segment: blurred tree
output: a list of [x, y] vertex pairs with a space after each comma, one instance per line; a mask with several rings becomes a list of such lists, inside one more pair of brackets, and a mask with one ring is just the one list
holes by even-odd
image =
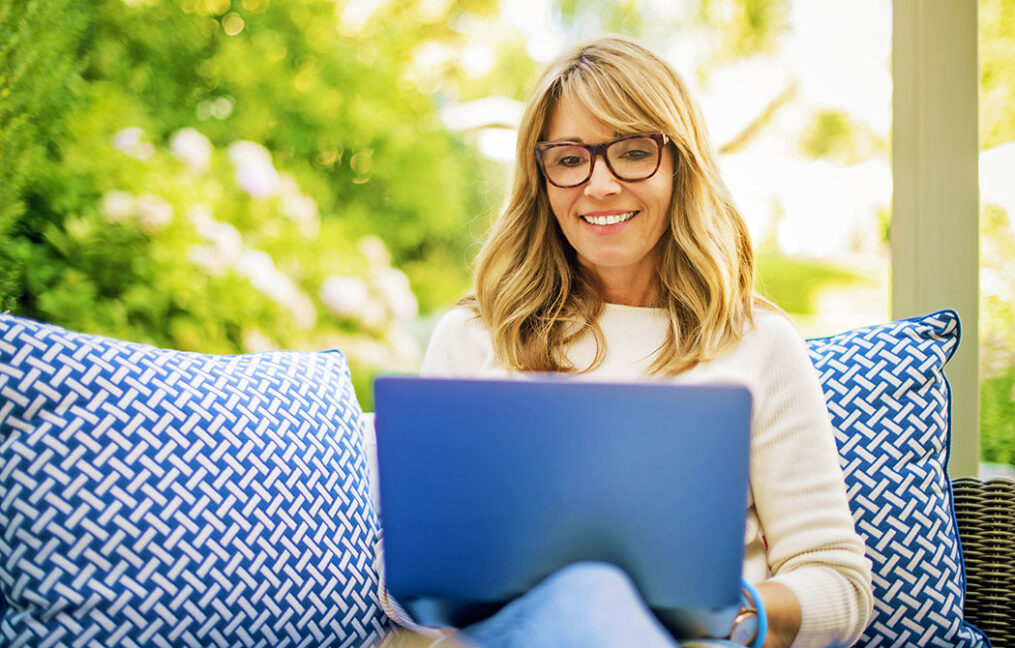
[[[472, 151], [442, 128], [433, 99], [405, 80], [417, 47], [431, 41], [455, 42], [461, 38], [449, 27], [459, 14], [493, 9], [492, 3], [480, 1], [449, 3], [420, 25], [418, 6], [399, 3], [368, 15], [349, 15], [354, 5], [318, 0], [270, 3], [265, 0], [169, 3], [156, 0], [128, 8], [114, 0], [103, 2], [88, 78], [106, 81], [139, 99], [146, 114], [152, 117], [155, 140], [195, 121], [216, 146], [243, 138], [261, 143], [314, 192], [325, 218], [343, 218], [355, 233], [377, 232], [389, 246], [399, 264], [426, 261], [431, 255], [460, 257], [469, 241], [460, 234], [461, 224], [479, 210], [479, 197], [471, 170], [480, 162]], [[426, 308], [451, 298], [446, 290], [416, 284]]]
[[[82, 134], [56, 132], [71, 110], [91, 121], [83, 126], [88, 136], [107, 140], [127, 125], [140, 126], [155, 145], [183, 126], [196, 125], [219, 147], [240, 139], [261, 142], [312, 194], [326, 219], [340, 219], [351, 237], [377, 232], [391, 249], [397, 263], [421, 268], [430, 259], [453, 259], [462, 269], [456, 282], [416, 286], [426, 308], [449, 301], [464, 288], [466, 251], [472, 238], [460, 227], [485, 206], [474, 178], [482, 164], [472, 149], [442, 128], [434, 100], [405, 79], [420, 45], [437, 41], [455, 44], [464, 39], [450, 25], [472, 12], [493, 11], [494, 3], [484, 0], [438, 3], [420, 27], [420, 8], [401, 4], [365, 17], [348, 15], [355, 4], [308, 0], [272, 4], [265, 0], [192, 0], [181, 2], [105, 0], [80, 6], [72, 3], [14, 2], [2, 7], [5, 82], [2, 150], [19, 163], [4, 168], [5, 200], [0, 216], [0, 233], [10, 233], [27, 200], [34, 208], [23, 224], [31, 236], [5, 236], [4, 300], [43, 317], [29, 302], [42, 287], [37, 281], [29, 292], [15, 269], [17, 258], [59, 256], [58, 251], [38, 230], [48, 214], [58, 226], [66, 212], [55, 210], [51, 193], [36, 190], [45, 177], [59, 176], [62, 209], [77, 211], [95, 202], [101, 173], [91, 159], [76, 166], [64, 160], [47, 171], [33, 166], [41, 154], [58, 155], [66, 140]], [[84, 82], [71, 94], [68, 80], [82, 69]], [[25, 83], [24, 71], [32, 66], [32, 84]], [[53, 271], [48, 279], [56, 283], [62, 273]], [[85, 40], [81, 24], [91, 25]], [[50, 54], [40, 65], [39, 52]], [[110, 112], [97, 115], [98, 105]]]
[[619, 33], [638, 37], [656, 48], [667, 48], [678, 38], [707, 34], [707, 38], [696, 40], [706, 50], [699, 59], [698, 80], [705, 80], [714, 68], [744, 58], [774, 51], [779, 38], [788, 27], [789, 0], [702, 0], [692, 3], [663, 3], [634, 0], [593, 2], [574, 0], [556, 0], [560, 23], [572, 38], [581, 38], [600, 33]]
[[787, 0], [702, 0], [697, 4], [698, 20], [715, 30], [716, 36], [712, 44], [712, 60], [725, 62], [753, 55], [774, 51], [778, 38], [788, 27], [789, 4]]
[[559, 0], [558, 7], [560, 22], [569, 33], [589, 36], [603, 32], [626, 34], [646, 39], [645, 29], [648, 22], [646, 14], [654, 14], [653, 7], [631, 0], [616, 2], [583, 2], [579, 0]]
[[987, 462], [1015, 464], [1015, 234], [1012, 227], [1012, 218], [999, 207], [987, 204], [981, 210], [980, 334], [981, 426], [981, 457]]
[[40, 180], [40, 175], [48, 162], [59, 159], [60, 151], [54, 142], [65, 134], [63, 116], [73, 106], [75, 99], [72, 89], [82, 66], [81, 49], [83, 35], [90, 23], [90, 11], [75, 0], [7, 0], [0, 5], [0, 161], [0, 310], [14, 308], [26, 295], [23, 274], [26, 265], [32, 262], [32, 246], [41, 237], [38, 229], [26, 216], [25, 197]]
[[980, 0], [980, 70], [981, 76], [980, 111], [981, 149], [987, 149], [1015, 139], [1015, 0]]
[[[980, 379], [981, 458], [988, 462], [1015, 465], [1015, 235], [1013, 231], [1015, 216], [994, 205], [984, 204], [981, 209], [980, 330]], [[979, 0], [980, 100], [980, 146], [983, 151], [1015, 140], [1015, 0]]]
[[303, 0], [271, 3], [267, 0], [100, 0], [84, 3], [15, 0], [0, 5], [0, 149], [6, 162], [0, 169], [0, 299], [4, 308], [78, 329], [184, 349], [226, 353], [277, 347], [341, 347], [351, 355], [362, 397], [373, 367], [411, 370], [419, 354], [404, 325], [417, 314], [417, 298], [398, 265], [417, 272], [414, 289], [426, 309], [450, 302], [466, 288], [471, 232], [465, 227], [485, 204], [475, 178], [487, 168], [476, 152], [440, 124], [438, 100], [408, 79], [418, 47], [434, 39], [460, 47], [455, 16], [493, 10], [488, 0], [441, 3], [424, 27], [417, 22], [419, 7], [396, 3], [361, 20], [352, 9], [364, 3]]
[[852, 117], [842, 110], [819, 110], [812, 117], [812, 121], [802, 134], [800, 145], [803, 154], [811, 158], [828, 158], [835, 159], [847, 165], [855, 163], [876, 155], [888, 156], [888, 142], [883, 138], [877, 137], [866, 123]]

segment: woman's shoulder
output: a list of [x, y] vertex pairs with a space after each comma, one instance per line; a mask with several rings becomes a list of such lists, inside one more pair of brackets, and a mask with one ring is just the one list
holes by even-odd
[[811, 374], [813, 369], [805, 339], [790, 316], [779, 310], [760, 309], [753, 312], [753, 325], [748, 328], [741, 340], [738, 349], [738, 357], [751, 359], [751, 365], [759, 370], [759, 375], [770, 379], [780, 375], [791, 374]]
[[487, 329], [480, 316], [477, 308], [471, 303], [455, 305], [440, 318], [434, 330], [434, 335], [443, 335], [454, 336], [461, 335], [467, 332], [485, 332]]
[[472, 375], [489, 371], [494, 364], [494, 356], [490, 335], [477, 310], [470, 304], [458, 304], [441, 317], [432, 334], [423, 362], [421, 373], [432, 375]]
[[802, 343], [803, 339], [795, 324], [787, 314], [782, 311], [768, 308], [755, 308], [752, 313], [753, 325], [747, 330], [743, 339], [766, 345], [792, 343], [797, 344]]

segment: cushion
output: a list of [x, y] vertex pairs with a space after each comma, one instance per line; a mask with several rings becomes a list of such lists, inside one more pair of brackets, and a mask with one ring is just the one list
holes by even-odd
[[931, 314], [860, 329], [808, 342], [810, 356], [818, 371], [834, 427], [856, 527], [865, 540], [873, 567], [875, 615], [857, 646], [914, 646], [969, 647], [989, 644], [981, 632], [963, 619], [965, 576], [947, 469], [950, 438], [950, 389], [943, 369], [960, 342], [959, 318], [954, 310], [943, 310]]
[[374, 552], [377, 523], [370, 501], [361, 434], [361, 415], [342, 352], [277, 352], [224, 356], [179, 352], [83, 334], [9, 315], [0, 318], [0, 645], [97, 648], [142, 647], [343, 647], [376, 644], [389, 624], [378, 608]]

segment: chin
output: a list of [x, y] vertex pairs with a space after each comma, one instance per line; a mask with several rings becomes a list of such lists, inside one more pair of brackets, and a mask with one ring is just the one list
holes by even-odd
[[593, 255], [583, 257], [583, 265], [595, 271], [600, 272], [620, 271], [630, 269], [636, 267], [641, 264], [641, 259], [620, 255]]

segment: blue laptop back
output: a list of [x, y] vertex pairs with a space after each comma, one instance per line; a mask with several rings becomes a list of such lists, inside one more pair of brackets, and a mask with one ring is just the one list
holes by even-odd
[[587, 560], [611, 562], [626, 570], [657, 614], [736, 609], [739, 599], [747, 499], [751, 397], [741, 386], [684, 386], [658, 383], [610, 384], [548, 378], [521, 380], [458, 380], [386, 376], [375, 381], [376, 428], [387, 590], [410, 609], [435, 611], [427, 621], [463, 625], [488, 614], [566, 564]]

